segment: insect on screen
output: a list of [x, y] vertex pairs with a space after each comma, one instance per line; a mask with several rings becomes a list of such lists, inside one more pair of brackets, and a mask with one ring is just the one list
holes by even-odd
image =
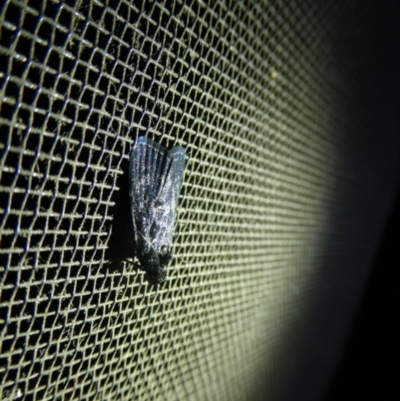
[[[385, 20], [373, 1], [193, 1], [7, 0], [0, 7], [0, 298], [0, 400], [223, 400], [280, 399], [310, 355], [310, 340], [325, 357], [312, 359], [320, 378], [303, 380], [308, 400], [318, 399], [331, 371], [342, 334], [356, 302], [390, 197], [398, 166], [394, 143], [372, 124], [378, 113], [369, 99], [367, 70], [381, 51], [378, 30]], [[141, 217], [150, 216], [150, 203], [134, 202], [146, 194], [138, 190], [141, 173], [133, 174], [138, 144], [147, 142], [162, 150], [185, 149], [185, 168], [178, 165], [168, 197], [174, 221], [162, 227], [165, 209], [158, 209], [152, 232], [134, 212], [143, 206]], [[150, 240], [151, 255], [146, 259], [143, 252]], [[146, 240], [138, 246], [139, 231]]]

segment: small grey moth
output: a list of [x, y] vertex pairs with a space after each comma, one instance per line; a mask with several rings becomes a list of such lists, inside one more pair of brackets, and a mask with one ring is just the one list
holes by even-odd
[[166, 281], [166, 269], [172, 258], [172, 239], [177, 211], [179, 195], [182, 184], [185, 165], [185, 149], [181, 147], [174, 147], [168, 152], [164, 147], [143, 136], [138, 138], [131, 153], [129, 173], [131, 207], [137, 256], [142, 267], [158, 284]]

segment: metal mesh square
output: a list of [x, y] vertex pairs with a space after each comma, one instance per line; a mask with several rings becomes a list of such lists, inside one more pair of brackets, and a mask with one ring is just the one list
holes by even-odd
[[[228, 1], [158, 2], [47, 0], [43, 2], [8, 0], [0, 8], [0, 124], [1, 358], [1, 399], [70, 400], [246, 400], [257, 393], [257, 386], [268, 380], [270, 400], [277, 392], [289, 355], [296, 347], [312, 301], [323, 289], [320, 285], [328, 273], [332, 254], [338, 261], [352, 230], [343, 232], [329, 224], [333, 221], [351, 221], [344, 205], [351, 193], [361, 193], [375, 176], [366, 174], [362, 184], [355, 183], [349, 171], [361, 170], [372, 151], [370, 140], [362, 135], [368, 109], [356, 105], [358, 66], [363, 63], [364, 29], [357, 24], [341, 34], [354, 9], [337, 2]], [[129, 235], [130, 218], [127, 196], [127, 163], [132, 146], [138, 135], [146, 135], [166, 147], [185, 146], [188, 156], [174, 244], [174, 257], [164, 286], [149, 285], [142, 270], [128, 258], [132, 241]], [[358, 48], [357, 57], [349, 60], [339, 41], [349, 40], [348, 48]], [[350, 151], [363, 138], [359, 153]], [[331, 248], [320, 251], [329, 239]]]

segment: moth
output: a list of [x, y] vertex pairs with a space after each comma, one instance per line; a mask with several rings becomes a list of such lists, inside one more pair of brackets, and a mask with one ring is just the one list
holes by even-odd
[[172, 238], [175, 226], [179, 196], [182, 185], [185, 165], [185, 149], [181, 147], [174, 147], [168, 152], [164, 147], [143, 136], [138, 138], [131, 153], [129, 170], [130, 196], [134, 236], [136, 247], [136, 255], [142, 267], [158, 284], [166, 281], [166, 269], [173, 256]]

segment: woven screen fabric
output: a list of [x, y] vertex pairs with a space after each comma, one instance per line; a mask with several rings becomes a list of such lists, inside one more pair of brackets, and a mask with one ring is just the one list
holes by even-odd
[[[362, 235], [369, 215], [359, 204], [396, 163], [376, 169], [365, 168], [383, 154], [368, 129], [372, 108], [362, 99], [360, 67], [371, 61], [366, 26], [374, 14], [373, 2], [299, 1], [115, 1], [7, 0], [0, 7], [0, 242], [0, 329], [0, 400], [252, 400], [264, 396], [277, 401], [309, 326], [322, 294], [350, 294], [352, 286], [334, 287], [349, 271], [344, 269], [347, 251], [353, 247], [351, 240]], [[187, 158], [174, 241], [174, 258], [169, 266], [167, 282], [159, 286], [149, 282], [134, 256], [129, 203], [129, 155], [138, 136], [146, 136], [168, 149], [179, 145], [186, 149]], [[377, 221], [381, 221], [390, 184], [381, 187]], [[364, 243], [373, 248], [374, 241], [368, 237]]]

